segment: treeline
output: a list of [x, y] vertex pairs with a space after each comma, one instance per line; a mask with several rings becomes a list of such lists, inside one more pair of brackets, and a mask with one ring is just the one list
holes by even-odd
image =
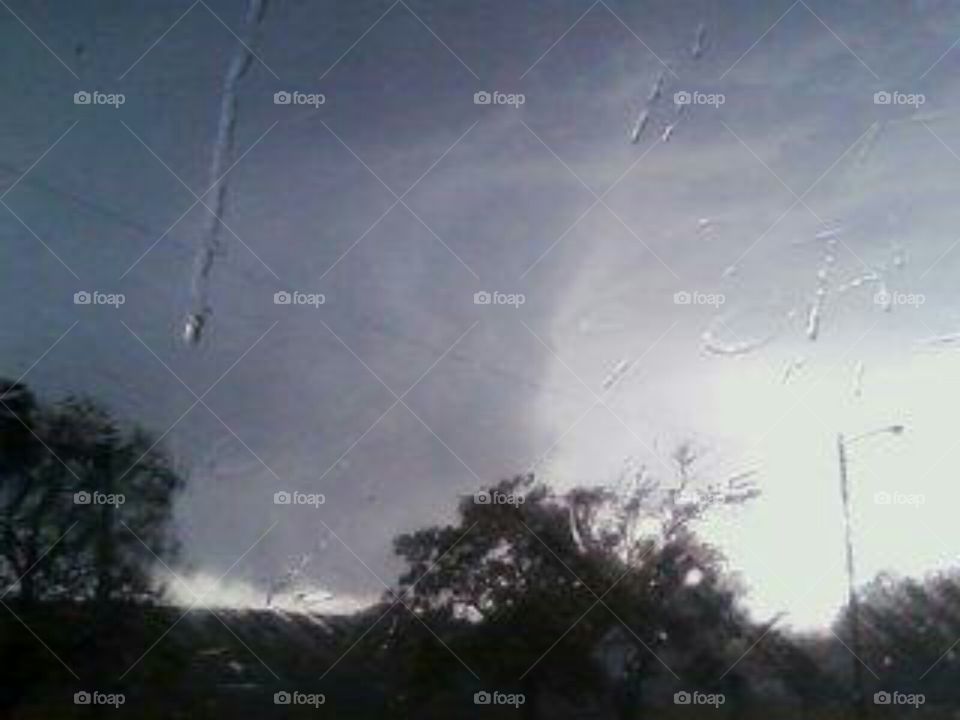
[[[0, 381], [0, 714], [6, 717], [91, 717], [92, 708], [73, 704], [74, 693], [96, 689], [126, 698], [111, 717], [409, 717], [639, 718], [656, 717], [848, 717], [854, 697], [851, 614], [842, 613], [829, 633], [801, 638], [751, 618], [719, 552], [696, 536], [696, 523], [717, 508], [750, 502], [758, 490], [740, 477], [718, 483], [699, 476], [696, 452], [685, 445], [674, 454], [675, 475], [660, 479], [641, 468], [612, 485], [557, 493], [530, 476], [513, 478], [461, 499], [455, 521], [400, 535], [393, 544], [406, 569], [378, 604], [350, 617], [328, 618], [271, 611], [193, 610], [165, 606], [157, 568], [176, 565], [176, 542], [170, 527], [174, 503], [186, 480], [157, 440], [140, 428], [124, 428], [95, 402], [77, 397], [46, 404], [23, 384]], [[871, 704], [878, 691], [925, 699], [920, 712], [947, 717], [960, 705], [960, 688], [953, 681], [960, 628], [960, 577], [948, 574], [923, 582], [879, 577], [860, 592], [858, 646], [871, 716], [888, 717], [892, 708]], [[295, 699], [321, 697], [323, 705], [298, 707]]]

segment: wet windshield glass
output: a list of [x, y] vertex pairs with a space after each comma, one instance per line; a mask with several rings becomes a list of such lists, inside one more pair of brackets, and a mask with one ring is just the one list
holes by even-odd
[[[0, 8], [6, 66], [0, 154], [0, 379], [0, 593], [5, 665], [22, 665], [5, 700], [12, 709], [88, 703], [132, 707], [168, 683], [172, 707], [196, 711], [208, 689], [212, 708], [262, 717], [297, 703], [357, 717], [469, 717], [495, 704], [536, 716], [646, 717], [650, 708], [699, 703], [746, 717], [756, 708], [828, 706], [875, 712], [874, 704], [959, 706], [950, 682], [957, 622], [954, 407], [960, 327], [953, 280], [960, 257], [951, 196], [960, 173], [958, 7], [942, 0], [813, 2], [517, 2], [201, 0], [197, 3], [9, 2]], [[94, 629], [72, 644], [56, 639], [80, 623]], [[112, 613], [128, 641], [104, 629]]]

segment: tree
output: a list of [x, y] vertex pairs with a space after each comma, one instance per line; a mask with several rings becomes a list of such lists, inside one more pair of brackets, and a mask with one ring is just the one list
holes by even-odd
[[[596, 599], [587, 586], [599, 588], [612, 576], [601, 565], [576, 555], [565, 508], [550, 502], [545, 488], [535, 486], [532, 477], [507, 480], [486, 492], [489, 503], [476, 502], [474, 496], [462, 499], [458, 525], [429, 528], [398, 537], [394, 546], [409, 568], [400, 579], [399, 590], [405, 604], [429, 626], [447, 629], [446, 644], [482, 680], [478, 689], [524, 692], [524, 716], [536, 717], [538, 698], [545, 688], [575, 696], [598, 688], [599, 668], [589, 658], [596, 630], [594, 613], [582, 617]], [[414, 686], [424, 685], [415, 677], [403, 681]], [[425, 686], [438, 682], [435, 669]], [[445, 651], [435, 639], [432, 643]]]
[[29, 454], [36, 450], [38, 444], [33, 436], [31, 426], [36, 405], [36, 399], [26, 386], [18, 382], [0, 379], [0, 462], [5, 463], [4, 467], [25, 462]]
[[[481, 493], [486, 502], [464, 498], [456, 525], [429, 528], [398, 537], [394, 546], [409, 568], [400, 579], [400, 591], [412, 611], [451, 629], [446, 643], [487, 682], [501, 689], [519, 684], [527, 696], [526, 715], [535, 718], [537, 699], [547, 691], [578, 699], [589, 693], [599, 700], [613, 675], [622, 718], [633, 717], [644, 704], [642, 686], [664, 672], [661, 656], [672, 647], [676, 668], [692, 688], [717, 680], [736, 658], [729, 653], [748, 622], [736, 606], [737, 591], [719, 571], [719, 553], [697, 541], [690, 524], [714, 505], [743, 502], [757, 493], [739, 477], [722, 484], [697, 486], [692, 471], [695, 455], [688, 449], [678, 454], [679, 479], [675, 487], [665, 487], [640, 470], [615, 487], [579, 489], [560, 495], [552, 494], [531, 476], [514, 478]], [[609, 666], [611, 653], [622, 658], [616, 669]]]
[[52, 405], [41, 405], [27, 388], [14, 383], [0, 382], [0, 520], [0, 583], [24, 608], [41, 601], [149, 599], [158, 589], [150, 576], [155, 557], [170, 558], [177, 549], [169, 527], [175, 496], [185, 483], [169, 458], [141, 428], [123, 432], [108, 413], [90, 400], [70, 398]]
[[[115, 636], [106, 630], [119, 600], [149, 601], [160, 589], [152, 574], [156, 557], [169, 559], [177, 548], [169, 528], [175, 496], [185, 483], [169, 458], [142, 429], [122, 430], [106, 411], [90, 400], [71, 397], [55, 404], [41, 403], [24, 384], [0, 380], [0, 599], [6, 608], [0, 663], [5, 669], [0, 697], [0, 709], [14, 707], [39, 680], [45, 650], [33, 635], [35, 627], [48, 638], [64, 635], [52, 631], [63, 622], [63, 613], [77, 607], [80, 616], [92, 617], [91, 625], [78, 627], [63, 639], [92, 657], [87, 673], [101, 680], [106, 677], [107, 647]], [[84, 613], [80, 603], [92, 603], [92, 613]]]
[[[956, 645], [960, 632], [960, 573], [953, 570], [918, 579], [880, 574], [863, 588], [860, 593], [859, 616], [861, 639], [860, 655], [865, 665], [878, 676], [877, 681], [867, 672], [868, 695], [877, 690], [897, 690], [904, 693], [923, 692], [941, 702], [955, 702], [960, 699], [955, 680], [957, 664], [960, 660]], [[848, 606], [835, 623], [834, 632], [848, 645], [852, 619]]]

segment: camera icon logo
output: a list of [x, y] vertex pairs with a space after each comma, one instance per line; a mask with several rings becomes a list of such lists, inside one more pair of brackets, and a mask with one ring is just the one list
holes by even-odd
[[684, 291], [680, 291], [674, 294], [673, 299], [674, 303], [678, 305], [687, 305], [691, 304], [692, 300], [691, 293]]
[[490, 693], [486, 691], [480, 691], [474, 694], [474, 703], [477, 705], [487, 705], [491, 704], [492, 699]]
[[92, 498], [90, 493], [86, 491], [81, 491], [74, 493], [73, 498], [74, 504], [81, 505], [90, 505]]
[[490, 92], [484, 91], [479, 91], [474, 94], [474, 104], [479, 105], [490, 105], [492, 102], [492, 96]]
[[291, 104], [292, 100], [292, 94], [286, 91], [279, 91], [274, 94], [274, 104], [279, 105], [287, 105]]
[[890, 105], [892, 102], [892, 96], [890, 92], [884, 91], [879, 91], [874, 94], [874, 103], [877, 105]]
[[474, 304], [481, 305], [489, 305], [492, 301], [492, 297], [490, 293], [486, 291], [479, 291], [474, 294]]
[[87, 705], [91, 704], [92, 698], [91, 694], [86, 691], [79, 691], [74, 693], [73, 700], [75, 705]]
[[279, 705], [289, 705], [292, 701], [292, 697], [290, 693], [286, 691], [279, 691], [274, 694], [274, 704]]
[[274, 294], [274, 304], [281, 305], [288, 305], [292, 303], [292, 297], [291, 293], [284, 291], [279, 291]]
[[290, 493], [285, 491], [279, 491], [274, 494], [274, 504], [279, 505], [289, 505], [292, 501], [292, 497]]
[[680, 691], [674, 694], [674, 703], [677, 705], [689, 705], [692, 701], [692, 697], [690, 693], [686, 691]]
[[79, 291], [74, 294], [73, 298], [74, 304], [81, 305], [87, 305], [92, 303], [92, 297], [90, 293], [86, 291]]
[[491, 493], [487, 491], [480, 491], [474, 494], [474, 500], [475, 504], [482, 505], [486, 505], [491, 504]]
[[680, 106], [687, 105], [691, 104], [692, 100], [692, 96], [690, 92], [686, 91], [679, 91], [674, 94], [674, 100], [675, 104]]
[[880, 691], [874, 694], [874, 703], [877, 705], [887, 705], [891, 704], [892, 698], [891, 693], [884, 691]]
[[92, 100], [92, 96], [89, 92], [85, 91], [79, 91], [74, 93], [73, 100], [75, 105], [87, 105], [91, 104]]

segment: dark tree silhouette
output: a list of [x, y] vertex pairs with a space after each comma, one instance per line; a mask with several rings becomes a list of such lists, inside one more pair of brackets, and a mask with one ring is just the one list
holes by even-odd
[[73, 398], [48, 406], [38, 405], [31, 393], [22, 386], [4, 400], [4, 415], [0, 421], [0, 529], [0, 582], [23, 606], [41, 600], [83, 600], [146, 599], [155, 588], [150, 572], [155, 556], [168, 559], [177, 549], [169, 527], [174, 498], [185, 482], [148, 434], [137, 428], [124, 433], [108, 413], [91, 401]]
[[[924, 579], [900, 578], [882, 573], [860, 591], [859, 617], [861, 634], [861, 658], [870, 671], [866, 676], [868, 696], [879, 690], [897, 690], [904, 693], [925, 692], [933, 701], [955, 704], [960, 702], [956, 681], [957, 668], [960, 663], [957, 640], [960, 635], [960, 574], [955, 570], [929, 576]], [[835, 633], [849, 645], [851, 614], [848, 606], [835, 623]]]
[[[456, 525], [428, 528], [398, 537], [394, 546], [409, 568], [398, 583], [403, 603], [421, 618], [431, 618], [448, 651], [435, 638], [430, 653], [452, 651], [481, 678], [480, 687], [524, 691], [526, 717], [536, 717], [542, 696], [566, 696], [572, 703], [591, 697], [598, 703], [613, 683], [621, 718], [635, 717], [644, 706], [643, 685], [666, 674], [694, 689], [714, 686], [737, 657], [731, 653], [748, 623], [736, 605], [736, 590], [719, 571], [719, 554], [696, 540], [689, 525], [715, 504], [741, 502], [756, 493], [741, 481], [692, 489], [691, 456], [683, 453], [678, 487], [666, 489], [638, 472], [625, 487], [578, 490], [556, 497], [531, 477], [518, 477], [485, 491], [486, 504], [464, 498]], [[444, 682], [435, 669], [451, 664], [423, 663], [429, 675], [421, 680], [404, 677], [406, 686], [436, 687]], [[393, 635], [410, 622], [396, 622]], [[523, 503], [496, 502], [522, 497]], [[609, 657], [620, 658], [612, 668]]]
[[[94, 654], [93, 675], [100, 659], [94, 649], [111, 636], [104, 631], [117, 601], [150, 601], [160, 589], [152, 573], [157, 558], [169, 559], [177, 549], [169, 526], [175, 497], [185, 482], [166, 455], [142, 429], [122, 430], [107, 412], [89, 400], [74, 398], [44, 405], [22, 384], [0, 381], [0, 601], [24, 628], [40, 622], [56, 603], [62, 606], [86, 604], [93, 608], [93, 626], [72, 631], [71, 636]], [[3, 667], [23, 667], [22, 660], [41, 647], [32, 637], [24, 642], [8, 638], [3, 644]], [[37, 679], [34, 667], [29, 678], [8, 678], [7, 704]], [[4, 634], [24, 631], [7, 616]]]

